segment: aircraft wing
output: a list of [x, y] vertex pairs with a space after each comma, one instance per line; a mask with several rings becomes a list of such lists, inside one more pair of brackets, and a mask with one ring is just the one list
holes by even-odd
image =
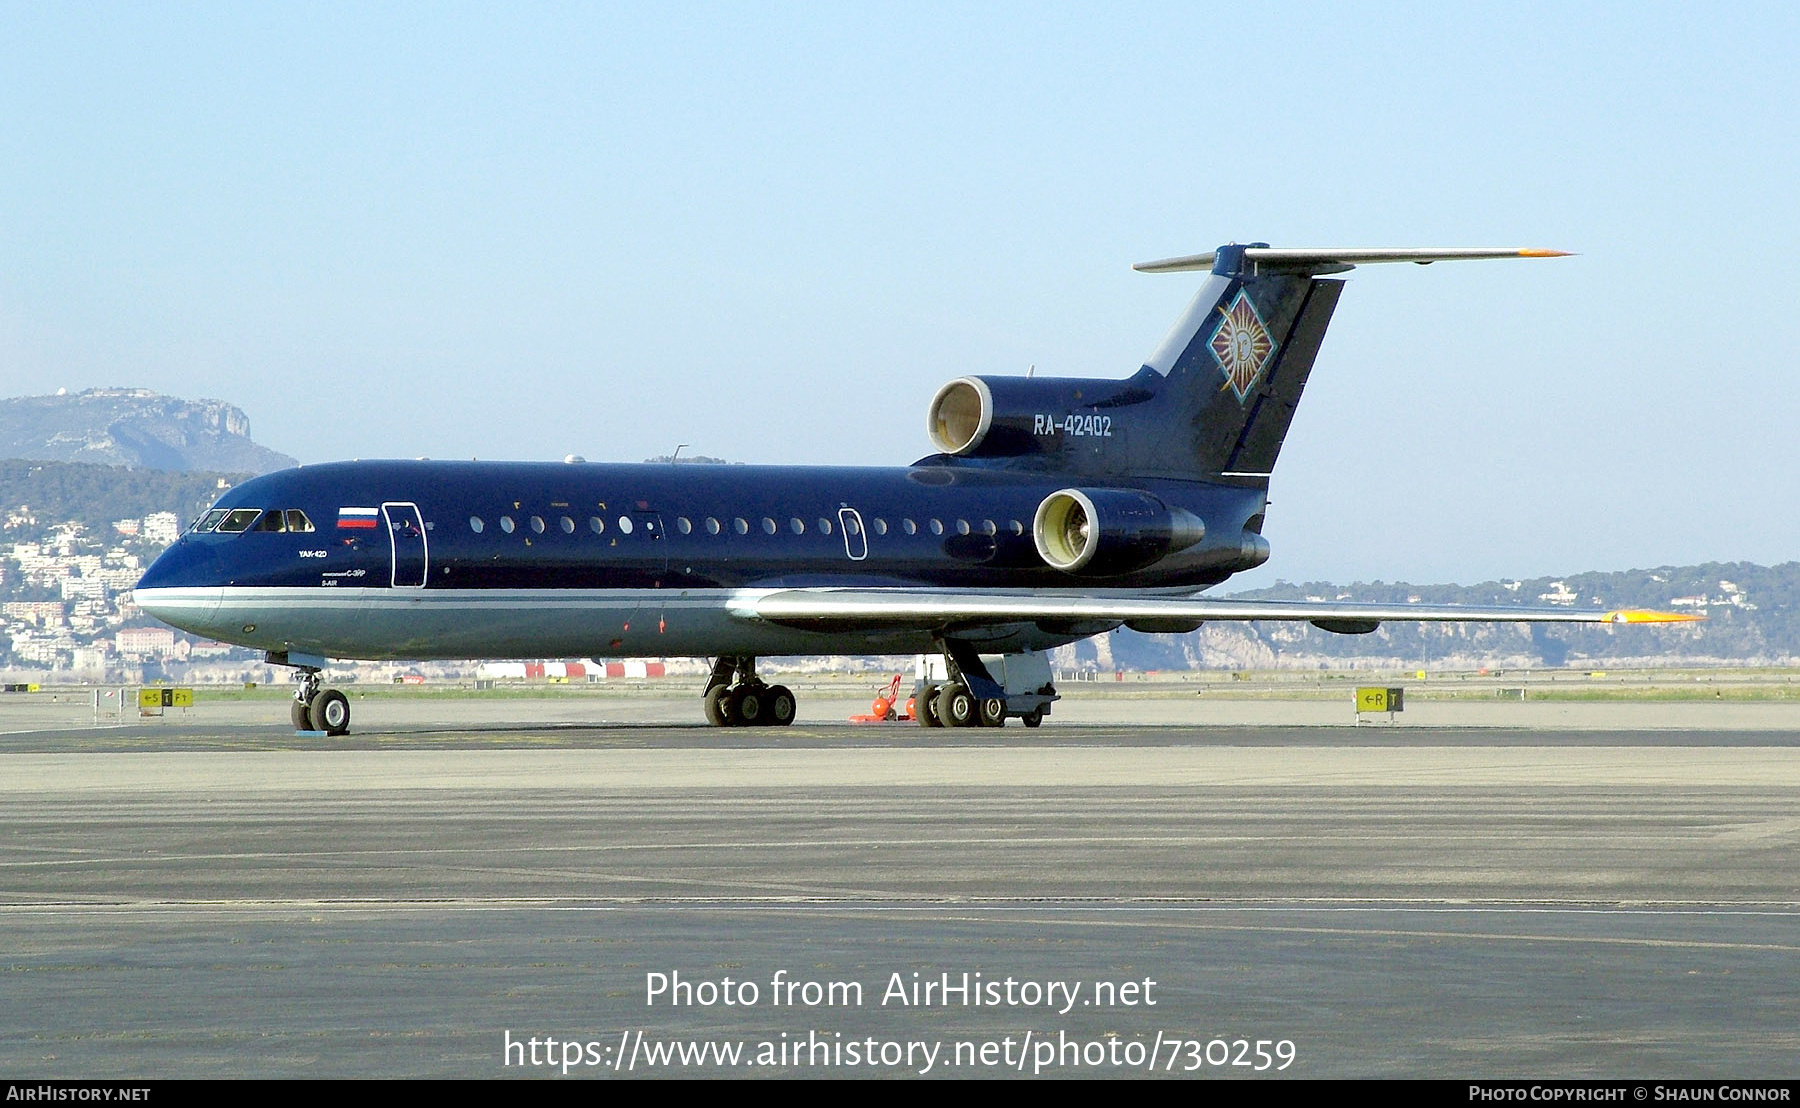
[[1269, 601], [1127, 595], [987, 592], [946, 589], [867, 588], [793, 588], [741, 593], [729, 607], [735, 617], [800, 628], [941, 629], [1031, 621], [1073, 624], [1136, 621], [1307, 621], [1345, 634], [1371, 631], [1382, 622], [1518, 622], [1578, 624], [1624, 624], [1690, 622], [1705, 618], [1695, 614], [1632, 609], [1608, 610], [1536, 607]]

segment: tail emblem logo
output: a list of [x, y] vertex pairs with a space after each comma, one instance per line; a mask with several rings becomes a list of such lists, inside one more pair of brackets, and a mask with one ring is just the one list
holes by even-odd
[[1274, 354], [1275, 344], [1254, 305], [1241, 288], [1231, 304], [1225, 308], [1208, 344], [1226, 380], [1226, 387], [1230, 388], [1242, 405]]

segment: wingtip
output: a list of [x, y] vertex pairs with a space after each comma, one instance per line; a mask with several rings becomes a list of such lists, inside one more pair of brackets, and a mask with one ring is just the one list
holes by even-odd
[[1216, 255], [1214, 251], [1207, 253], [1160, 259], [1135, 263], [1131, 266], [1134, 271], [1148, 273], [1162, 273], [1200, 270], [1210, 268], [1214, 263]]
[[1650, 610], [1620, 610], [1607, 613], [1607, 621], [1618, 624], [1657, 623], [1681, 623], [1705, 621], [1707, 616], [1696, 613], [1680, 613]]
[[1547, 249], [1523, 249], [1518, 252], [1519, 257], [1537, 258], [1560, 257], [1575, 256], [1572, 252]]

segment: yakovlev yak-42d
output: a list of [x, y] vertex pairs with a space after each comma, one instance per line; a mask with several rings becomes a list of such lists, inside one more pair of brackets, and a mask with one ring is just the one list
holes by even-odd
[[999, 725], [1012, 715], [1035, 727], [1056, 697], [1041, 651], [1124, 626], [1147, 632], [1188, 632], [1208, 620], [1304, 620], [1333, 633], [1370, 633], [1383, 621], [1658, 622], [1692, 617], [1656, 612], [1234, 601], [1194, 595], [1270, 557], [1263, 531], [1269, 478], [1344, 283], [1324, 276], [1369, 263], [1556, 256], [1557, 252], [1513, 249], [1273, 249], [1255, 244], [1137, 266], [1145, 272], [1209, 271], [1206, 283], [1150, 359], [1127, 380], [972, 376], [943, 385], [929, 407], [928, 430], [938, 452], [904, 468], [866, 468], [381, 461], [310, 465], [258, 477], [230, 490], [154, 563], [137, 586], [135, 602], [159, 619], [198, 635], [267, 651], [268, 661], [299, 670], [294, 725], [339, 734], [349, 729], [349, 701], [319, 679], [327, 660], [699, 656], [715, 660], [703, 701], [715, 725], [789, 724], [796, 713], [792, 692], [759, 679], [754, 659], [770, 655], [941, 653], [948, 679], [918, 698], [922, 724]]

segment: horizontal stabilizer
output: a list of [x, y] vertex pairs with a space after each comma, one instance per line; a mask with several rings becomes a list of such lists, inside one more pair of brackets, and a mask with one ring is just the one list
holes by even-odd
[[[1303, 249], [1250, 246], [1242, 250], [1243, 261], [1251, 268], [1250, 276], [1268, 273], [1305, 274], [1323, 274], [1344, 272], [1358, 265], [1393, 262], [1428, 264], [1438, 261], [1554, 257], [1569, 256], [1568, 252], [1542, 249], [1516, 248], [1328, 248]], [[1159, 273], [1212, 270], [1218, 261], [1219, 250], [1201, 254], [1137, 263], [1132, 267], [1139, 272]]]
[[802, 588], [743, 593], [728, 606], [734, 616], [792, 626], [822, 623], [836, 626], [907, 627], [924, 629], [1043, 620], [1066, 621], [1184, 620], [1189, 621], [1323, 621], [1359, 625], [1384, 622], [1492, 622], [1580, 624], [1625, 624], [1690, 622], [1705, 618], [1694, 614], [1631, 609], [1600, 611], [1569, 608], [1483, 607], [1446, 605], [1257, 601], [1217, 599], [982, 592], [946, 589], [866, 589]]

